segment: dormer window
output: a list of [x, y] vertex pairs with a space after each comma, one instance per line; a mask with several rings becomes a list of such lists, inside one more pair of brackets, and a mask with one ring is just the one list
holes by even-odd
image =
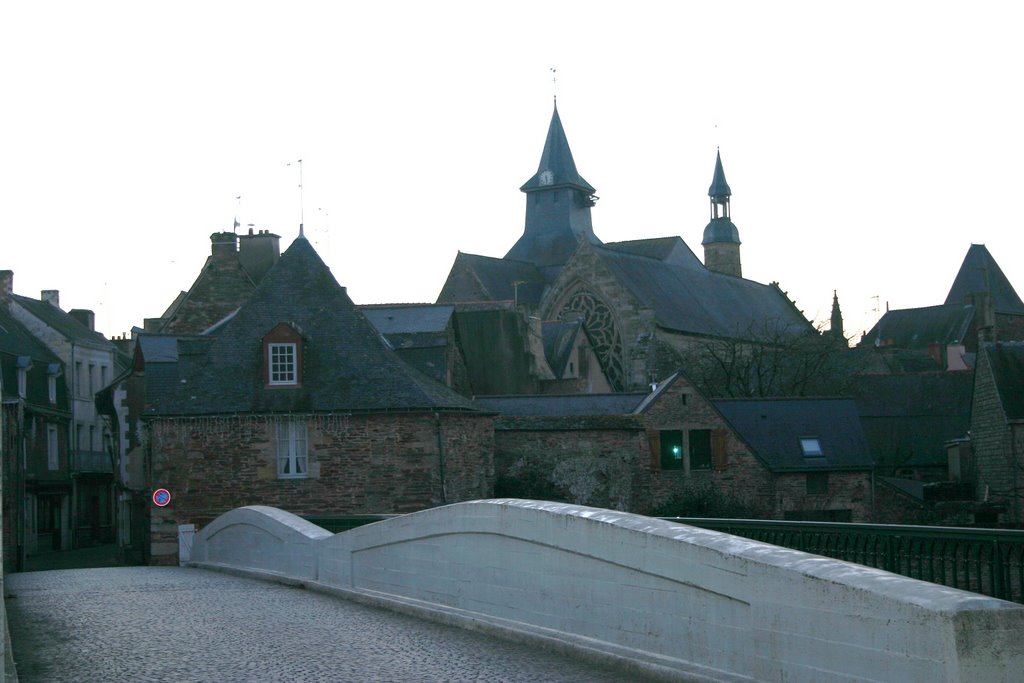
[[299, 330], [292, 323], [280, 323], [268, 332], [263, 339], [263, 374], [265, 385], [271, 388], [285, 388], [302, 386], [302, 362], [304, 341]]
[[17, 374], [17, 386], [19, 398], [27, 398], [27, 388], [28, 371], [32, 369], [33, 365], [31, 357], [27, 356], [20, 356], [16, 358]]

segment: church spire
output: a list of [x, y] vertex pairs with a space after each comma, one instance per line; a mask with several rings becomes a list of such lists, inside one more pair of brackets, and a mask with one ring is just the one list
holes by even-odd
[[839, 345], [846, 346], [847, 342], [843, 327], [843, 319], [837, 294], [837, 290], [834, 290], [834, 294], [831, 313], [830, 328], [826, 333], [829, 336]]
[[711, 219], [704, 231], [702, 243], [705, 253], [705, 266], [710, 270], [738, 277], [742, 276], [740, 257], [738, 230], [731, 220], [730, 213], [731, 189], [726, 180], [720, 154], [718, 150], [712, 183], [708, 192], [710, 200]]
[[527, 195], [525, 232], [504, 258], [530, 262], [539, 267], [564, 265], [583, 239], [599, 245], [600, 241], [593, 233], [590, 210], [596, 202], [595, 190], [578, 172], [555, 104], [537, 172], [519, 189]]

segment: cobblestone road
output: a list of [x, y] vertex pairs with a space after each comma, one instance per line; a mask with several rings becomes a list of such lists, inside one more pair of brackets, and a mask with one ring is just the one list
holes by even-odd
[[544, 651], [295, 588], [196, 569], [169, 567], [135, 567], [31, 572], [6, 576], [7, 606], [14, 654], [21, 683], [60, 681], [96, 683], [119, 681], [354, 681], [513, 681], [598, 682], [635, 681], [637, 677]]

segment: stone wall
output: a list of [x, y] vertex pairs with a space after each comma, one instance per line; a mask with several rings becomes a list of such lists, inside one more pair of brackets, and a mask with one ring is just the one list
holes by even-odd
[[449, 502], [487, 497], [493, 489], [493, 425], [490, 417], [424, 413], [305, 416], [308, 444], [308, 477], [280, 478], [277, 471], [276, 418], [257, 416], [150, 421], [149, 425], [151, 457], [151, 489], [166, 488], [173, 496], [169, 507], [151, 507], [151, 559], [156, 565], [177, 563], [177, 525], [191, 523], [201, 526], [228, 510], [245, 505], [269, 505], [301, 515], [326, 514], [397, 513], [409, 512]]
[[[1006, 502], [1009, 506], [1002, 520], [1013, 525], [1024, 522], [1021, 513], [1020, 499], [1014, 495], [1016, 487], [1024, 483], [1024, 463], [1014, 459], [1013, 431], [1006, 421], [987, 351], [979, 350], [971, 412], [971, 439], [974, 456], [972, 477], [975, 484], [975, 499], [979, 501]], [[1024, 443], [1018, 443], [1016, 453], [1024, 453]], [[1018, 428], [1018, 441], [1023, 436]]]
[[518, 497], [533, 497], [624, 510], [644, 510], [649, 509], [647, 445], [640, 420], [620, 416], [579, 418], [501, 418], [496, 422], [495, 443], [495, 463], [498, 474], [497, 494]]
[[802, 682], [821, 681], [916, 681], [989, 683], [1016, 681], [1024, 664], [1024, 606], [725, 534], [609, 510], [526, 500], [488, 500], [441, 507], [380, 522], [332, 536], [282, 511], [255, 507], [232, 511], [196, 535], [192, 564], [285, 582], [491, 634], [510, 637], [604, 661], [613, 658], [645, 674], [673, 680]]

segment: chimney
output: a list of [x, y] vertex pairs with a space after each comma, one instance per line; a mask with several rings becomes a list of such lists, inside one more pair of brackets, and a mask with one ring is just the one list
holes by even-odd
[[13, 292], [13, 270], [0, 270], [0, 299], [7, 299]]
[[69, 315], [85, 326], [91, 331], [95, 331], [95, 316], [93, 311], [86, 309], [72, 309], [68, 311]]
[[41, 290], [40, 300], [50, 304], [58, 308], [60, 307], [59, 302], [59, 290]]
[[214, 257], [234, 256], [237, 251], [237, 236], [231, 232], [213, 233], [210, 237], [212, 245], [211, 252]]
[[262, 230], [255, 234], [250, 227], [248, 235], [238, 235], [239, 245], [239, 262], [257, 285], [269, 269], [277, 263], [280, 253], [279, 243], [280, 237], [268, 231]]

